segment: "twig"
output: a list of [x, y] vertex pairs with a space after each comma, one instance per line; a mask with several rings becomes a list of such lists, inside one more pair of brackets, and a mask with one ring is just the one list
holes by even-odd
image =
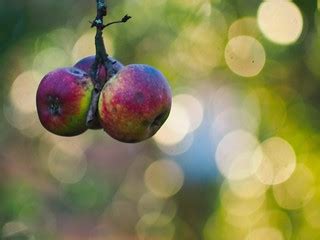
[[[91, 27], [96, 27], [95, 45], [96, 49], [96, 56], [94, 64], [91, 67], [90, 75], [93, 81], [94, 85], [90, 106], [89, 110], [87, 115], [86, 124], [88, 128], [94, 128], [100, 125], [98, 117], [98, 102], [101, 91], [104, 85], [111, 77], [117, 73], [117, 71], [114, 67], [114, 63], [108, 56], [103, 39], [103, 29], [113, 24], [118, 23], [123, 23], [128, 21], [131, 17], [127, 15], [124, 16], [121, 21], [112, 22], [104, 25], [104, 18], [107, 14], [108, 10], [106, 0], [96, 0], [97, 10], [97, 15], [95, 19], [91, 24]], [[102, 65], [105, 69], [107, 75], [105, 79], [100, 79], [99, 69]]]
[[128, 21], [128, 20], [132, 18], [131, 16], [125, 15], [120, 21], [116, 21], [108, 23], [109, 24], [104, 25], [104, 29], [105, 28], [111, 25], [119, 23], [124, 23]]

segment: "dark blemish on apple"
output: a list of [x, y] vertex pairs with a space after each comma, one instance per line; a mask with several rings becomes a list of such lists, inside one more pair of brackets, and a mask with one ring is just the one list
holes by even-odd
[[48, 96], [48, 108], [50, 113], [54, 116], [62, 115], [61, 114], [61, 106], [60, 101], [58, 97]]
[[134, 98], [137, 103], [140, 104], [144, 102], [144, 94], [141, 92], [136, 92]]

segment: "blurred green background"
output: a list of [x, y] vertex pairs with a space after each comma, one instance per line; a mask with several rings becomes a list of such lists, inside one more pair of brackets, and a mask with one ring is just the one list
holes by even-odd
[[112, 139], [102, 131], [88, 131], [80, 136], [71, 138], [57, 137], [45, 131], [39, 123], [35, 107], [35, 93], [41, 78], [48, 72], [58, 67], [71, 66], [81, 58], [94, 54], [94, 32], [89, 23], [95, 16], [95, 1], [81, 0], [56, 1], [50, 0], [0, 0], [0, 70], [1, 74], [0, 123], [0, 239], [105, 240], [277, 240], [320, 239], [320, 43], [320, 26], [319, 7], [316, 1], [256, 0], [109, 0], [109, 13], [107, 21], [117, 20], [127, 13], [134, 17], [128, 23], [111, 27], [104, 32], [108, 53], [125, 64], [142, 63], [153, 65], [164, 73], [170, 82], [174, 95], [171, 115], [160, 131], [150, 140], [137, 144], [123, 144]]

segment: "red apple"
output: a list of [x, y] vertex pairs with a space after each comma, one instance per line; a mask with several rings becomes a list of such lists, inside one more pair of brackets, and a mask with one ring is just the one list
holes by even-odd
[[100, 122], [106, 132], [112, 137], [123, 142], [132, 143], [141, 141], [151, 137], [158, 131], [167, 118], [170, 112], [172, 100], [171, 90], [167, 81], [161, 72], [151, 66], [139, 64], [132, 64], [124, 67], [113, 77], [106, 83], [101, 93], [98, 106]]
[[73, 136], [78, 135], [87, 130], [86, 123], [86, 118], [90, 103], [93, 87], [91, 79], [87, 73], [77, 68], [60, 68], [48, 73], [41, 81], [37, 91], [36, 102], [38, 114], [41, 124], [49, 131], [55, 134], [63, 136]]
[[[84, 71], [90, 75], [91, 66], [92, 66], [95, 60], [95, 56], [89, 56], [82, 59], [75, 64], [74, 67], [78, 68]], [[100, 66], [99, 69], [99, 79], [105, 79], [107, 76], [107, 72], [104, 67], [105, 66]], [[122, 68], [123, 68], [123, 64], [116, 60], [111, 57], [109, 57], [110, 60], [114, 62], [114, 67], [117, 72]]]

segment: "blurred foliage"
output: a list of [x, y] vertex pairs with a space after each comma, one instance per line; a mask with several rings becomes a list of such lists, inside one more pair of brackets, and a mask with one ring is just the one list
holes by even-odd
[[138, 144], [122, 144], [110, 138], [102, 131], [88, 131], [79, 137], [65, 138], [54, 136], [43, 129], [38, 120], [35, 107], [35, 93], [40, 80], [47, 72], [59, 67], [72, 65], [83, 57], [94, 54], [94, 32], [89, 23], [95, 15], [95, 1], [75, 0], [63, 1], [41, 0], [0, 0], [0, 71], [2, 75], [0, 101], [2, 119], [0, 128], [0, 239], [53, 239], [172, 240], [176, 239], [233, 240], [241, 239], [252, 240], [320, 239], [320, 192], [319, 188], [320, 164], [320, 93], [320, 40], [319, 35], [320, 25], [319, 8], [316, 1], [206, 0], [133, 0], [109, 1], [110, 7], [107, 21], [116, 20], [128, 13], [134, 18], [126, 24], [111, 27], [105, 31], [105, 41], [110, 54], [125, 64], [142, 63], [153, 65], [162, 71], [170, 82], [174, 95], [172, 111], [165, 125], [152, 139]]

